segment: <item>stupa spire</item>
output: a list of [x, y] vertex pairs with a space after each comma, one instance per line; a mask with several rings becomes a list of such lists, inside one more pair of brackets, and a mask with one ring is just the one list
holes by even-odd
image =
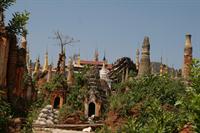
[[39, 73], [39, 66], [40, 68], [39, 64], [40, 65], [39, 61], [40, 63], [39, 56], [36, 60], [33, 74], [34, 75]]
[[44, 63], [43, 67], [43, 71], [42, 69], [43, 73], [44, 71], [48, 71], [48, 51], [46, 50]]
[[47, 82], [51, 82], [50, 81], [52, 77], [52, 73], [53, 63], [51, 63], [48, 68], [48, 71]]
[[98, 49], [95, 50], [94, 59], [95, 61], [99, 61], [99, 56]]
[[67, 81], [68, 85], [70, 86], [74, 85], [75, 80], [74, 77], [74, 73], [72, 60], [70, 57], [68, 64], [68, 68]]
[[187, 33], [185, 37], [186, 37], [185, 43], [184, 54], [184, 61], [182, 70], [182, 74], [183, 78], [187, 80], [189, 78], [191, 69], [190, 70], [190, 66], [192, 63], [192, 45], [191, 38], [191, 34]]
[[77, 65], [80, 66], [80, 59], [81, 61], [80, 56], [80, 51], [77, 58]]
[[160, 67], [160, 76], [164, 75], [163, 74], [163, 70], [164, 72], [163, 68], [164, 68], [162, 60], [162, 55], [161, 57], [161, 61], [160, 64], [161, 62]]
[[142, 76], [151, 74], [150, 58], [150, 46], [149, 37], [145, 36], [147, 37], [144, 37], [144, 39], [142, 47], [142, 54], [140, 64], [138, 75], [140, 77]]

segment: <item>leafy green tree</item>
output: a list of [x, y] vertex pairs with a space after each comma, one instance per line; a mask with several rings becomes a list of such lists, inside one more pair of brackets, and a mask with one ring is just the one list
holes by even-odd
[[15, 3], [17, 1], [15, 0], [0, 0], [0, 7], [4, 12], [7, 8], [8, 10], [8, 6], [9, 7]]
[[26, 11], [25, 11], [21, 13], [17, 12], [16, 11], [13, 15], [13, 18], [10, 20], [9, 21], [7, 29], [8, 29], [9, 33], [14, 33], [12, 34], [20, 35], [27, 34], [27, 30], [25, 26], [26, 26], [27, 22], [29, 19], [29, 17], [30, 13]]
[[[8, 30], [9, 34], [13, 34], [18, 35], [27, 34], [27, 30], [25, 26], [26, 26], [27, 22], [29, 19], [29, 15], [31, 14], [26, 11], [25, 11], [21, 13], [19, 12], [17, 12], [13, 13], [13, 18], [10, 20], [9, 21], [8, 26], [5, 28]], [[0, 0], [0, 22], [3, 23], [4, 23], [4, 14], [3, 14], [6, 9], [7, 9], [17, 1], [15, 0]]]
[[191, 84], [192, 88], [195, 89], [196, 92], [199, 93], [200, 93], [200, 60], [198, 59], [193, 59], [193, 62], [191, 68], [191, 72], [190, 76]]
[[191, 124], [192, 124], [193, 128], [196, 132], [200, 132], [200, 60], [198, 59], [194, 59], [192, 65], [191, 64], [191, 69], [190, 82], [191, 80], [190, 86], [187, 87], [186, 96], [181, 99], [182, 100], [177, 101], [176, 105], [181, 107], [184, 113], [187, 114], [188, 123]]

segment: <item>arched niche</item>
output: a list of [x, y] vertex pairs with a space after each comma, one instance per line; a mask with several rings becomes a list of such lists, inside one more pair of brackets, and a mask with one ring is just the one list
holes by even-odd
[[96, 115], [95, 114], [96, 109], [95, 111], [96, 106], [92, 101], [90, 104], [89, 102], [88, 111], [88, 116], [91, 117], [92, 115]]
[[60, 107], [60, 103], [61, 101], [60, 97], [56, 97], [54, 100], [53, 108], [56, 109], [58, 109]]

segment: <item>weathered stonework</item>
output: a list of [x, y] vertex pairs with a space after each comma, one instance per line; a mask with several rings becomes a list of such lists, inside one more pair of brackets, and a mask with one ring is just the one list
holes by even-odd
[[53, 65], [51, 64], [50, 66], [49, 64], [47, 77], [47, 82], [50, 82], [52, 78], [52, 71]]
[[9, 52], [9, 40], [6, 30], [5, 32], [5, 27], [1, 27], [0, 25], [0, 88], [1, 86], [3, 87], [7, 86], [6, 85], [7, 80], [6, 82], [7, 69], [8, 58]]
[[102, 80], [105, 82], [101, 82], [99, 74], [99, 69], [97, 67], [93, 67], [87, 72], [86, 76], [88, 89], [87, 95], [85, 96], [84, 105], [85, 110], [84, 111], [86, 117], [89, 117], [93, 115], [97, 117], [99, 117], [101, 115], [102, 111], [105, 106], [103, 105], [105, 104], [107, 100], [107, 96], [111, 93], [109, 93], [110, 90], [107, 84], [105, 83], [106, 81]]
[[59, 73], [66, 75], [65, 74], [65, 60], [66, 58], [65, 53], [60, 53], [59, 55], [59, 59], [57, 64], [57, 68], [56, 72]]
[[25, 94], [23, 92], [24, 88], [25, 90], [24, 85], [24, 76], [26, 72], [27, 74], [26, 63], [26, 50], [23, 48], [18, 48], [17, 53], [17, 61], [16, 76], [16, 85], [14, 90], [13, 91], [14, 94], [18, 96], [24, 97]]
[[73, 63], [72, 65], [72, 60], [70, 59], [68, 64], [68, 68], [67, 81], [68, 86], [73, 86], [75, 82], [74, 74]]
[[39, 56], [36, 60], [33, 73], [33, 78], [37, 80], [39, 79], [40, 69], [39, 71], [40, 67], [40, 63]]
[[16, 36], [15, 37], [14, 35], [9, 37], [10, 39], [9, 55], [8, 59], [7, 74], [7, 82], [8, 94], [8, 98], [10, 99], [12, 95], [13, 89], [15, 88], [16, 84], [16, 76], [17, 60], [17, 45], [16, 47], [17, 41]]
[[94, 116], [99, 117], [101, 114], [101, 108], [102, 104], [101, 101], [97, 100], [97, 99], [94, 95], [93, 97], [89, 99], [87, 98], [85, 99], [84, 104], [85, 111], [84, 112], [86, 117], [91, 117], [92, 113], [90, 115], [90, 111], [91, 109], [89, 108], [93, 108], [92, 106], [94, 106], [94, 110], [94, 114], [92, 115], [96, 115]]
[[145, 37], [143, 42], [142, 49], [142, 55], [139, 68], [138, 77], [141, 77], [142, 76], [151, 74], [151, 70], [150, 57], [150, 46], [149, 37]]
[[10, 44], [9, 51], [8, 61], [7, 68], [7, 77], [6, 75], [7, 83], [7, 90], [8, 99], [11, 103], [11, 104], [15, 109], [17, 111], [24, 111], [25, 106], [24, 105], [28, 102], [32, 101], [32, 100], [36, 99], [36, 92], [33, 85], [31, 76], [29, 74], [29, 78], [27, 75], [28, 73], [26, 63], [27, 65], [26, 58], [26, 43], [25, 45], [23, 40], [20, 48], [17, 45], [17, 40], [15, 35], [9, 35]]
[[66, 93], [67, 92], [63, 89], [58, 89], [54, 90], [52, 93], [51, 91], [51, 97], [50, 95], [51, 99], [50, 97], [50, 102], [53, 108], [61, 108], [65, 101]]
[[192, 63], [192, 49], [191, 36], [190, 34], [186, 34], [185, 46], [184, 51], [184, 62], [182, 70], [182, 77], [187, 80], [188, 80], [188, 79], [190, 75], [190, 70], [191, 72], [190, 67], [190, 66]]
[[128, 79], [129, 72], [132, 70], [135, 72], [136, 72], [136, 67], [132, 60], [128, 57], [124, 57], [117, 59], [117, 61], [115, 61], [112, 67], [112, 68], [108, 74], [109, 79], [111, 79], [113, 83], [117, 83], [127, 81]]

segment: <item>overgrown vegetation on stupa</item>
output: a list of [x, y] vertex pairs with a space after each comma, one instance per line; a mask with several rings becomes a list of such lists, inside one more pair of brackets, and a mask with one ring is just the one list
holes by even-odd
[[143, 132], [147, 133], [152, 132], [174, 132], [189, 131], [193, 131], [200, 132], [200, 97], [199, 88], [200, 84], [199, 80], [200, 70], [200, 64], [199, 60], [194, 60], [192, 67], [190, 82], [191, 83], [190, 87], [186, 87], [182, 80], [176, 80], [172, 79], [166, 75], [162, 76], [153, 76], [145, 77], [127, 82], [122, 84], [115, 85], [116, 94], [110, 97], [109, 107], [109, 111], [107, 115], [106, 126], [98, 130], [98, 132], [110, 132], [112, 131], [117, 132], [121, 132], [138, 133]]
[[[13, 19], [9, 20], [8, 24], [4, 24], [4, 17], [5, 19], [4, 13], [8, 8], [16, 2], [16, 0], [0, 0], [0, 26], [4, 27], [5, 26], [6, 33], [8, 33], [9, 36], [13, 36], [18, 35], [27, 34], [27, 30], [26, 27], [25, 27], [29, 18], [29, 14], [27, 11], [21, 12], [17, 12], [13, 13], [12, 18]], [[8, 126], [8, 121], [13, 117], [11, 116], [16, 115], [17, 111], [16, 113], [15, 110], [11, 110], [13, 109], [13, 106], [9, 103], [8, 102], [6, 98], [3, 98], [8, 94], [4, 94], [5, 92], [1, 90], [5, 90], [5, 88], [0, 88], [0, 132], [4, 132], [8, 131], [6, 130]], [[5, 35], [6, 37], [7, 35], [7, 34]]]
[[[50, 109], [55, 110], [59, 109], [59, 120], [58, 124], [72, 124], [89, 123], [88, 117], [94, 116], [99, 123], [104, 123], [103, 127], [96, 129], [96, 132], [105, 133], [110, 132], [143, 133], [152, 133], [156, 132], [161, 133], [165, 132], [169, 133], [188, 132], [200, 132], [200, 60], [194, 58], [191, 68], [189, 80], [162, 73], [161, 75], [150, 75], [150, 54], [143, 52], [145, 59], [148, 57], [147, 61], [148, 69], [143, 69], [148, 71], [139, 72], [138, 78], [135, 64], [128, 58], [121, 58], [113, 67], [109, 76], [112, 82], [117, 82], [109, 89], [108, 82], [104, 79], [100, 79], [99, 68], [94, 65], [90, 72], [89, 67], [83, 68], [75, 73], [73, 69], [67, 66], [69, 76], [71, 73], [71, 79], [74, 78], [70, 85], [67, 76], [65, 58], [66, 58], [63, 46], [70, 43], [74, 42], [73, 38], [62, 43], [61, 35], [57, 31], [57, 39], [60, 39], [61, 51], [56, 72], [49, 74], [52, 70], [46, 70], [43, 72], [39, 72], [40, 67], [38, 63], [38, 70], [34, 79], [31, 73], [27, 73], [25, 67], [27, 62], [18, 66], [22, 65], [23, 71], [23, 75], [20, 70], [18, 74], [19, 76], [24, 78], [19, 78], [20, 82], [23, 80], [19, 90], [30, 87], [29, 90], [30, 101], [26, 101], [20, 96], [23, 91], [20, 91], [19, 95], [11, 95], [10, 94], [16, 86], [11, 86], [11, 88], [2, 88], [0, 85], [0, 132], [6, 132], [9, 126], [9, 121], [14, 117], [23, 117], [26, 119], [23, 125], [21, 132], [27, 133], [31, 133], [34, 120], [38, 117], [41, 109], [45, 106], [50, 104]], [[15, 12], [12, 19], [8, 23], [6, 27], [4, 24], [4, 16], [3, 12], [16, 2], [14, 0], [0, 0], [0, 26], [3, 25], [3, 29], [7, 36], [27, 35], [27, 31], [25, 26], [29, 18], [29, 13], [25, 11], [21, 13]], [[146, 36], [144, 43], [148, 52], [150, 48], [149, 38]], [[92, 102], [94, 107], [90, 116], [89, 106]], [[13, 102], [9, 102], [9, 95], [12, 96]], [[49, 80], [45, 79], [52, 74], [53, 76]], [[32, 87], [33, 89], [38, 91], [31, 92]], [[56, 98], [60, 99], [56, 104]], [[16, 70], [11, 74], [15, 75]], [[54, 101], [51, 103], [51, 98]], [[35, 97], [31, 95], [36, 94]]]

